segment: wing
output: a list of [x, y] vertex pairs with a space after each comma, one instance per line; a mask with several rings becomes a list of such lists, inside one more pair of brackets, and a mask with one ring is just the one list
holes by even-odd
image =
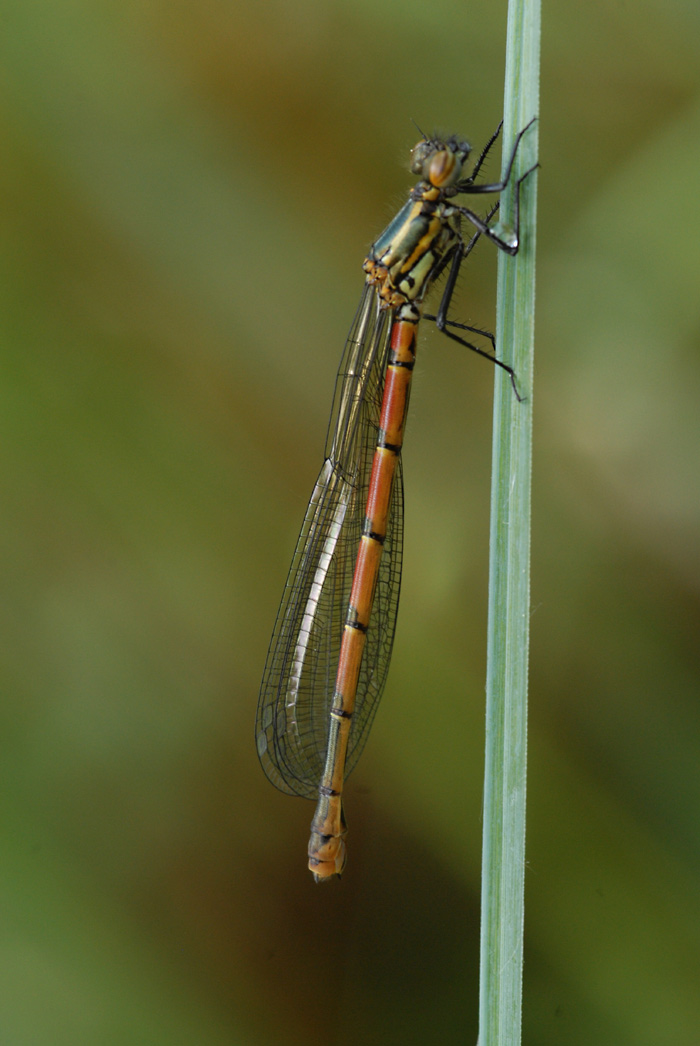
[[[375, 290], [366, 286], [341, 359], [326, 445], [326, 457], [308, 505], [279, 610], [264, 671], [256, 722], [256, 742], [260, 761], [270, 781], [286, 793], [315, 798], [326, 755], [329, 713], [358, 545], [364, 521], [368, 485], [376, 442], [391, 330], [390, 313], [379, 309]], [[402, 483], [400, 463], [392, 494], [392, 512], [381, 562], [374, 606], [361, 669], [347, 761], [348, 772], [355, 765], [364, 744], [385, 682], [394, 635], [400, 583], [402, 543]]]

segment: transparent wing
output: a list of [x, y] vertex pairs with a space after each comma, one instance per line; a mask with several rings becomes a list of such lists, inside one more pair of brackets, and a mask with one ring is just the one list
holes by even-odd
[[[326, 445], [326, 457], [308, 505], [279, 610], [264, 671], [256, 722], [256, 742], [260, 761], [268, 778], [283, 792], [315, 799], [325, 760], [329, 713], [357, 551], [364, 521], [367, 493], [378, 429], [391, 329], [390, 315], [379, 308], [375, 290], [366, 286], [341, 359]], [[386, 679], [395, 629], [401, 573], [403, 488], [400, 461], [392, 493], [392, 510], [381, 560], [374, 607], [366, 639], [347, 758], [347, 773], [354, 767], [365, 742]]]

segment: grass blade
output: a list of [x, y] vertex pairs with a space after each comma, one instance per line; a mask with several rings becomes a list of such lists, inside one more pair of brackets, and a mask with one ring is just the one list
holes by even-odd
[[[526, 771], [527, 680], [529, 627], [530, 496], [534, 322], [536, 176], [530, 176], [521, 195], [521, 248], [515, 259], [499, 254], [497, 340], [499, 356], [514, 367], [523, 402], [518, 403], [507, 375], [496, 367], [491, 527], [482, 894], [479, 1046], [519, 1046], [521, 1035]], [[539, 0], [510, 0], [508, 21], [503, 156], [508, 158], [516, 134], [538, 111], [540, 14]], [[537, 161], [537, 123], [522, 138], [509, 192], [504, 193], [500, 218], [505, 225], [512, 223], [514, 198], [512, 189], [518, 177]]]

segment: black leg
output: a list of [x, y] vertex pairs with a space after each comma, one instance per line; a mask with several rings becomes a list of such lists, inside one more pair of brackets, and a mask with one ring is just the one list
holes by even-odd
[[[484, 147], [470, 175], [459, 185], [466, 184], [473, 184], [491, 148], [500, 135], [503, 125], [503, 121], [500, 121], [498, 127]], [[459, 191], [465, 191], [461, 187]]]
[[515, 216], [513, 237], [507, 240], [498, 235], [494, 230], [490, 229], [482, 219], [468, 208], [458, 207], [459, 213], [473, 224], [480, 233], [484, 235], [511, 256], [516, 255], [519, 248], [520, 193], [521, 186], [523, 182], [540, 164], [535, 164], [519, 178], [516, 184], [515, 201]]
[[[431, 284], [436, 282], [448, 265], [452, 266], [446, 288], [443, 294], [440, 311], [446, 310], [449, 306], [458, 272], [462, 262], [471, 252], [483, 233], [478, 228], [467, 244], [463, 244], [461, 240], [443, 256], [431, 274]], [[483, 221], [487, 226], [500, 207], [500, 201], [497, 201]], [[456, 255], [459, 255], [459, 261], [456, 260]]]
[[519, 393], [513, 368], [489, 353], [449, 330], [450, 326], [479, 333], [490, 339], [495, 348], [495, 338], [488, 332], [449, 320], [444, 320], [441, 326], [437, 321], [437, 317], [425, 315], [426, 320], [434, 320], [438, 329], [448, 337], [498, 366], [508, 373], [517, 400], [522, 403], [522, 397]]
[[[426, 316], [427, 319], [435, 319], [438, 325], [445, 323], [461, 265], [464, 260], [471, 252], [483, 233], [479, 228], [466, 245], [462, 242], [460, 233], [460, 240], [440, 261], [431, 275], [431, 283], [435, 283], [449, 263], [451, 267], [438, 311], [439, 320], [434, 317]], [[500, 202], [496, 201], [482, 223], [487, 226], [500, 207]]]
[[532, 125], [536, 121], [537, 117], [533, 117], [529, 123], [517, 134], [508, 164], [505, 175], [502, 181], [497, 183], [474, 185], [471, 178], [466, 179], [455, 186], [458, 192], [462, 192], [470, 194], [478, 194], [500, 192], [507, 186], [520, 142], [525, 133]]
[[[448, 261], [452, 264], [436, 316], [425, 314], [424, 318], [434, 322], [440, 331], [456, 342], [482, 356], [503, 369], [509, 374], [516, 397], [519, 402], [523, 400], [519, 394], [513, 369], [508, 365], [497, 359], [495, 355], [496, 349], [494, 336], [488, 331], [448, 319], [448, 313], [461, 265], [482, 234], [482, 230], [478, 229], [467, 245], [460, 242], [443, 260], [438, 272], [442, 272]], [[490, 340], [494, 354], [487, 352], [453, 332], [449, 327], [477, 334]], [[498, 201], [493, 207], [482, 224], [488, 229], [487, 224], [499, 209]]]

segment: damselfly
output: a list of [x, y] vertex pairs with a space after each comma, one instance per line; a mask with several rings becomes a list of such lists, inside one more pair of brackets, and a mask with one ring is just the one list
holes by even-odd
[[[401, 451], [419, 324], [427, 291], [449, 265], [449, 274], [437, 314], [428, 316], [443, 333], [507, 370], [519, 399], [513, 368], [455, 332], [467, 331], [493, 339], [489, 333], [447, 318], [460, 265], [482, 234], [511, 256], [518, 252], [520, 187], [532, 168], [516, 181], [513, 231], [488, 225], [498, 208], [497, 202], [484, 219], [452, 199], [461, 194], [499, 193], [507, 186], [521, 138], [530, 124], [518, 134], [502, 181], [487, 184], [474, 181], [501, 129], [491, 137], [469, 175], [464, 173], [471, 146], [459, 137], [422, 139], [411, 152], [411, 171], [420, 178], [407, 202], [372, 247], [364, 263], [366, 282], [339, 368], [322, 469], [310, 499], [276, 621], [262, 683], [256, 721], [257, 752], [269, 781], [286, 793], [317, 800], [308, 851], [309, 866], [317, 882], [342, 873], [346, 857], [342, 796], [345, 778], [355, 766], [364, 745], [386, 681], [395, 630], [401, 574], [403, 518]], [[461, 234], [464, 219], [476, 230], [467, 243]]]

